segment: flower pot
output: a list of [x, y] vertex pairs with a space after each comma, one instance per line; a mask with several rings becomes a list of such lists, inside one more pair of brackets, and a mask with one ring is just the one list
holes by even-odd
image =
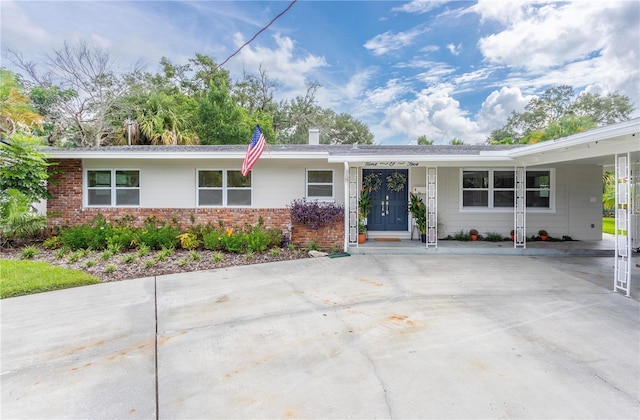
[[540, 240], [545, 241], [549, 238], [548, 237], [547, 235], [540, 235]]
[[426, 239], [426, 234], [421, 234], [420, 237], [421, 237], [421, 241], [422, 243], [426, 243], [427, 242]]
[[470, 235], [472, 241], [476, 241], [478, 237], [478, 235]]
[[366, 240], [366, 233], [359, 233], [358, 236], [358, 244], [361, 244], [365, 242]]

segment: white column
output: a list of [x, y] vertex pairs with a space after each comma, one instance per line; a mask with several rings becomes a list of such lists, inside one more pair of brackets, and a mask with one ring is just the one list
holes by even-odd
[[[357, 244], [358, 232], [358, 201], [359, 196], [358, 173], [358, 167], [350, 167], [346, 161], [345, 163], [345, 252], [349, 244], [353, 245]], [[348, 244], [346, 243], [348, 237]]]
[[514, 207], [514, 248], [526, 248], [526, 167], [515, 167]]
[[631, 240], [630, 231], [631, 223], [630, 170], [630, 153], [616, 155], [615, 180], [615, 234], [614, 291], [621, 291], [625, 292], [628, 298], [630, 295], [631, 255]]
[[427, 236], [426, 247], [437, 247], [437, 239], [438, 235], [437, 230], [437, 168], [428, 167], [426, 170], [426, 177], [427, 193], [426, 197], [427, 225]]

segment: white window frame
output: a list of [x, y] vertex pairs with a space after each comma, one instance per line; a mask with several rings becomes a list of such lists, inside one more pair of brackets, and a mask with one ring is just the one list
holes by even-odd
[[[138, 168], [85, 168], [83, 175], [83, 197], [84, 207], [99, 208], [137, 208], [141, 207], [141, 199], [142, 171]], [[138, 171], [138, 187], [116, 187], [116, 173], [120, 171]], [[89, 187], [89, 172], [103, 172], [108, 170], [110, 173], [110, 187], [105, 187], [99, 188], [93, 187]], [[117, 205], [117, 190], [138, 190], [138, 205]], [[110, 204], [106, 205], [100, 204], [89, 204], [89, 191], [99, 189], [110, 190]]]
[[[460, 168], [459, 177], [459, 208], [460, 212], [505, 212], [512, 213], [514, 210], [514, 206], [506, 207], [494, 207], [494, 191], [506, 190], [502, 188], [494, 189], [494, 171], [502, 172], [514, 170], [513, 168], [507, 167], [479, 168], [475, 167]], [[484, 171], [488, 172], [488, 188], [484, 189], [478, 189], [476, 190], [488, 191], [488, 203], [487, 207], [473, 206], [464, 206], [463, 199], [463, 179], [465, 171]], [[542, 171], [548, 171], [550, 179], [549, 196], [549, 207], [526, 207], [527, 213], [548, 213], [555, 212], [555, 187], [556, 183], [555, 176], [555, 168], [527, 168], [526, 172], [533, 171], [537, 172]], [[537, 191], [541, 189], [525, 188], [525, 198], [527, 191]]]
[[[335, 173], [333, 169], [321, 168], [307, 168], [305, 174], [305, 195], [308, 200], [327, 201], [335, 201]], [[329, 183], [315, 183], [309, 182], [309, 172], [330, 172], [332, 181]], [[309, 187], [314, 185], [320, 186], [324, 186], [331, 185], [331, 196], [313, 196], [309, 195]]]
[[[229, 171], [241, 172], [236, 168], [197, 168], [195, 173], [196, 201], [196, 206], [203, 208], [252, 208], [254, 203], [253, 184], [253, 176], [252, 178], [253, 171], [249, 172], [248, 177], [251, 177], [251, 187], [227, 187], [227, 175]], [[199, 173], [202, 171], [222, 171], [222, 188], [199, 187]], [[200, 195], [199, 193], [201, 189], [214, 190], [222, 190], [222, 204], [218, 205], [206, 205], [200, 204]], [[229, 191], [250, 191], [250, 205], [228, 205], [228, 195]]]

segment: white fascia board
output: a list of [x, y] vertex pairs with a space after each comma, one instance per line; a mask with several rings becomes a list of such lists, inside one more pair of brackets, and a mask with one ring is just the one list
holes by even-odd
[[519, 158], [546, 152], [551, 152], [594, 142], [631, 135], [640, 132], [640, 117], [634, 119], [572, 135], [567, 137], [546, 141], [539, 143], [522, 147], [509, 152], [509, 155], [514, 158]]
[[329, 156], [328, 163], [340, 163], [347, 162], [354, 165], [369, 163], [390, 162], [408, 162], [431, 163], [436, 163], [441, 162], [445, 163], [452, 162], [508, 162], [514, 160], [506, 154], [486, 154], [480, 153], [480, 155], [392, 155], [382, 156], [378, 155], [362, 156]]
[[[176, 152], [172, 153], [162, 152], [143, 152], [139, 153], [107, 152], [98, 150], [94, 151], [74, 151], [72, 149], [63, 151], [46, 152], [48, 158], [79, 159], [123, 159], [162, 160], [168, 159], [175, 160], [216, 159], [244, 159], [247, 152], [204, 153], [202, 152]], [[279, 152], [273, 153], [265, 150], [259, 159], [312, 159], [327, 158], [328, 153], [324, 152], [311, 153], [283, 152]]]

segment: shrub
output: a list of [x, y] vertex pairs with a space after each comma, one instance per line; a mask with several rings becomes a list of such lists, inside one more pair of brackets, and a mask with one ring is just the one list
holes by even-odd
[[499, 242], [503, 240], [504, 239], [502, 235], [500, 233], [494, 232], [487, 232], [485, 235], [484, 239], [487, 241], [494, 242]]
[[246, 252], [262, 252], [266, 250], [271, 242], [271, 238], [267, 232], [260, 223], [254, 227], [246, 226], [246, 231], [245, 235], [246, 239]]
[[267, 234], [269, 238], [269, 242], [268, 247], [281, 247], [284, 241], [284, 235], [282, 229], [278, 228], [271, 228], [267, 230]]
[[21, 253], [21, 259], [31, 259], [35, 257], [39, 252], [38, 248], [37, 248], [33, 246], [27, 246], [29, 247], [25, 247]]
[[116, 226], [111, 229], [107, 238], [107, 244], [108, 248], [121, 250], [130, 248], [134, 246], [136, 242], [137, 238], [136, 234], [138, 229], [127, 226]]
[[337, 203], [330, 202], [308, 201], [305, 199], [299, 199], [293, 201], [290, 205], [291, 217], [292, 223], [305, 225], [312, 229], [317, 229], [329, 225], [344, 216], [344, 207]]
[[67, 248], [61, 248], [54, 251], [54, 257], [58, 259], [61, 259], [65, 257], [68, 251], [67, 252]]
[[145, 244], [140, 244], [137, 251], [137, 255], [140, 257], [142, 257], [148, 254], [150, 250], [149, 246], [148, 246]]
[[57, 249], [62, 247], [63, 245], [60, 237], [58, 236], [53, 236], [44, 240], [42, 244], [44, 248], [51, 249]]
[[108, 245], [107, 238], [111, 236], [112, 227], [106, 221], [103, 216], [97, 215], [94, 220], [92, 225], [80, 225], [63, 228], [60, 237], [63, 245], [73, 250], [88, 248], [99, 250], [107, 248]]
[[0, 246], [6, 241], [33, 237], [39, 234], [46, 225], [46, 219], [35, 212], [31, 205], [31, 199], [17, 190], [13, 189], [9, 189], [0, 193]]
[[179, 229], [177, 226], [166, 223], [160, 226], [157, 225], [155, 219], [147, 219], [144, 223], [144, 227], [136, 231], [136, 243], [147, 245], [149, 248], [158, 250], [164, 248], [175, 248], [179, 242], [178, 235], [180, 234]]
[[196, 249], [200, 245], [200, 241], [197, 235], [191, 232], [187, 232], [180, 235], [178, 237], [181, 247], [186, 250], [192, 250]]
[[204, 246], [206, 249], [215, 251], [223, 249], [222, 238], [226, 231], [221, 227], [219, 228], [207, 231], [202, 234]]
[[468, 241], [471, 239], [469, 234], [465, 232], [463, 231], [465, 230], [461, 230], [455, 234], [453, 238], [456, 240], [463, 241]]
[[226, 229], [225, 233], [221, 236], [221, 244], [224, 250], [234, 253], [244, 253], [247, 248], [247, 240], [246, 236], [244, 232], [232, 229]]
[[126, 255], [121, 258], [121, 262], [124, 263], [129, 264], [134, 262], [136, 258], [135, 255], [131, 254], [127, 254], [129, 255]]

